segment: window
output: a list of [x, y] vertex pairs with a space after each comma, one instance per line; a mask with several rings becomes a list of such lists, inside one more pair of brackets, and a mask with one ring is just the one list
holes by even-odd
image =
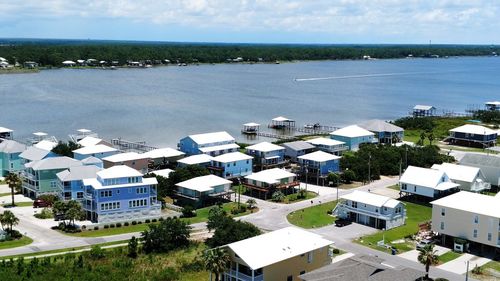
[[492, 234], [490, 233], [488, 233], [487, 237], [488, 241], [491, 241], [492, 239]]
[[440, 228], [442, 230], [444, 230], [444, 226], [445, 226], [443, 221], [442, 223], [441, 221]]
[[146, 194], [147, 192], [147, 188], [145, 187], [138, 187], [140, 188], [136, 188], [136, 193], [139, 194]]
[[249, 164], [249, 160], [246, 160], [246, 164]]
[[55, 181], [51, 181], [50, 184], [51, 189], [52, 188], [56, 188], [57, 186], [57, 182]]
[[312, 263], [313, 261], [313, 252], [309, 252], [307, 255], [308, 263]]
[[473, 237], [476, 238], [477, 238], [478, 232], [477, 228], [476, 230], [475, 228], [473, 231]]
[[293, 277], [294, 276], [290, 275], [287, 277], [287, 281], [293, 281]]
[[406, 190], [407, 190], [407, 184], [403, 183], [405, 184], [402, 184], [401, 189]]
[[83, 199], [83, 192], [77, 192], [77, 199]]
[[479, 221], [479, 219], [477, 215], [474, 217], [474, 223], [476, 223], [476, 225]]
[[352, 201], [352, 204], [351, 204], [353, 208], [357, 208], [357, 202]]
[[417, 190], [417, 187], [415, 185], [414, 187], [414, 192], [418, 191]]
[[110, 190], [106, 190], [104, 191], [100, 191], [100, 197], [111, 197], [112, 195], [112, 191]]
[[108, 203], [101, 203], [100, 206], [101, 211], [114, 210], [120, 209], [120, 202], [110, 202]]
[[445, 216], [445, 210], [443, 207], [441, 210], [441, 216]]
[[299, 275], [302, 275], [306, 273], [306, 272], [307, 271], [303, 270], [301, 271], [300, 271]]

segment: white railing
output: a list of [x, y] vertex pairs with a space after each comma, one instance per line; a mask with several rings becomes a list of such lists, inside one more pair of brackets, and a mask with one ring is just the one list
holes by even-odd
[[225, 273], [227, 277], [233, 277], [241, 281], [264, 281], [263, 274], [262, 274], [253, 277], [242, 273], [235, 270], [230, 270], [230, 271]]

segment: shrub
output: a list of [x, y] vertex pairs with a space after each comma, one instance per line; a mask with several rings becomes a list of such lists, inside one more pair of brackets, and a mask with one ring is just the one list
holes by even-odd
[[157, 221], [157, 219], [155, 218], [151, 220], [153, 221], [151, 222], [156, 223]]
[[146, 219], [145, 222], [147, 224], [151, 222], [150, 219]]
[[82, 225], [81, 228], [82, 230], [86, 230], [87, 226], [86, 228], [86, 225]]
[[189, 205], [187, 205], [181, 210], [182, 214], [183, 219], [184, 218], [189, 218], [194, 217], [196, 216], [196, 212], [195, 214], [193, 206]]
[[109, 227], [109, 225], [104, 225], [104, 229], [108, 229]]
[[95, 230], [99, 230], [99, 226], [95, 226], [94, 229]]
[[305, 199], [307, 195], [307, 191], [303, 189], [301, 189], [296, 195], [296, 199]]
[[161, 217], [159, 219], [160, 223], [162, 221], [164, 221], [164, 219], [165, 218]]
[[119, 222], [115, 224], [117, 225], [116, 226], [117, 228], [122, 226], [123, 225]]
[[110, 228], [115, 228], [115, 224], [110, 224]]
[[34, 216], [39, 219], [46, 219], [53, 218], [53, 213], [50, 209], [46, 208], [43, 208], [40, 213], [36, 213]]
[[142, 221], [138, 221], [137, 225], [138, 224], [142, 224]]
[[98, 245], [93, 245], [89, 253], [91, 258], [94, 259], [100, 259], [105, 257], [104, 250]]
[[129, 222], [124, 222], [124, 226], [129, 226]]
[[333, 254], [339, 254], [340, 252], [340, 250], [336, 248], [333, 248], [332, 251]]
[[285, 196], [281, 191], [277, 190], [279, 191], [275, 191], [272, 195], [272, 201], [277, 202], [282, 202], [285, 198]]
[[137, 223], [137, 221], [132, 221], [132, 225], [136, 225]]
[[356, 175], [354, 171], [350, 170], [346, 170], [341, 174], [341, 178], [344, 183], [349, 184], [356, 179]]
[[472, 268], [472, 273], [477, 275], [481, 275], [483, 272], [483, 271], [482, 267], [477, 266], [477, 263], [473, 269]]

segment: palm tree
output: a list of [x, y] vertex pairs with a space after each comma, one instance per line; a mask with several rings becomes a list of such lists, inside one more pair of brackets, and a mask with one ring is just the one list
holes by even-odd
[[15, 205], [14, 199], [14, 195], [15, 191], [21, 188], [22, 182], [18, 175], [13, 173], [9, 173], [5, 178], [5, 180], [7, 184], [11, 190], [12, 207], [16, 206]]
[[437, 250], [434, 250], [434, 246], [433, 244], [429, 244], [422, 248], [418, 249], [419, 253], [418, 257], [418, 261], [425, 266], [426, 273], [425, 277], [425, 281], [429, 279], [429, 270], [431, 265], [435, 265], [439, 263], [439, 258], [437, 254], [436, 256]]
[[11, 211], [7, 210], [3, 212], [5, 213], [0, 214], [0, 223], [3, 229], [12, 234], [13, 226], [18, 224], [19, 222], [19, 220]]
[[248, 208], [252, 210], [253, 213], [253, 209], [256, 207], [257, 203], [255, 199], [251, 198], [249, 198], [246, 202], [246, 203], [248, 206]]
[[429, 132], [427, 136], [427, 137], [429, 141], [430, 145], [432, 145], [432, 141], [433, 142], [435, 138], [432, 132]]
[[422, 145], [423, 147], [424, 143], [426, 136], [425, 132], [421, 132], [420, 137], [420, 145]]
[[220, 281], [220, 276], [230, 265], [231, 260], [229, 255], [225, 249], [221, 248], [215, 248], [205, 251], [203, 254], [204, 265], [207, 270], [211, 272], [211, 274], [215, 274], [215, 281]]

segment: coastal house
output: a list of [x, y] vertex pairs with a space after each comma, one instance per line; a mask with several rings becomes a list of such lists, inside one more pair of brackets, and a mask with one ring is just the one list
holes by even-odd
[[486, 182], [490, 183], [491, 185], [500, 186], [500, 156], [494, 155], [489, 155], [473, 153], [467, 153], [459, 160], [459, 164], [462, 165], [479, 168], [484, 176], [485, 176]]
[[184, 157], [185, 153], [172, 148], [166, 147], [167, 148], [162, 148], [156, 149], [143, 153], [143, 156], [148, 157], [154, 166], [165, 166], [169, 164], [174, 163], [178, 160]]
[[[432, 230], [440, 234], [442, 239], [442, 243], [446, 245], [452, 245], [455, 251], [464, 251], [468, 248], [478, 249], [500, 253], [500, 197], [462, 191], [431, 202], [432, 206]], [[459, 238], [467, 241], [469, 245], [464, 245], [460, 243], [453, 243], [455, 238]]]
[[58, 145], [58, 143], [47, 139], [43, 139], [45, 140], [42, 140], [33, 145], [34, 147], [45, 150], [50, 151], [56, 146]]
[[329, 173], [338, 173], [340, 170], [340, 157], [323, 151], [317, 151], [298, 157], [301, 175], [305, 178], [312, 179], [316, 179], [316, 184], [319, 184], [321, 178], [323, 186], [325, 179]]
[[40, 160], [33, 161], [25, 164], [25, 169], [21, 175], [23, 182], [22, 184], [23, 194], [31, 198], [36, 198], [42, 194], [59, 194], [60, 190], [57, 185], [58, 178], [56, 174], [71, 167], [82, 166], [80, 161], [64, 156], [59, 157], [51, 157]]
[[73, 151], [74, 157], [74, 158], [78, 160], [82, 160], [91, 156], [101, 159], [121, 152], [117, 149], [103, 144], [98, 144], [96, 145], [92, 145], [84, 147], [82, 147]]
[[450, 135], [447, 139], [450, 144], [456, 145], [469, 146], [483, 148], [488, 147], [495, 146], [498, 136], [497, 131], [488, 128], [483, 126], [468, 124], [461, 126], [450, 130]]
[[286, 163], [285, 160], [285, 149], [284, 147], [267, 142], [260, 142], [260, 143], [246, 147], [246, 153], [254, 158], [254, 164], [258, 170], [261, 170], [280, 166]]
[[370, 226], [375, 228], [388, 230], [405, 224], [406, 211], [405, 204], [392, 198], [368, 192], [355, 190], [354, 192], [341, 196], [341, 199], [335, 208], [333, 212], [339, 218], [350, 220], [354, 222]]
[[205, 154], [197, 154], [199, 155], [194, 155], [183, 158], [177, 161], [177, 166], [181, 168], [184, 167], [191, 165], [198, 165], [207, 168], [209, 167], [213, 158], [212, 156]]
[[19, 155], [23, 164], [26, 164], [31, 162], [40, 160], [52, 157], [58, 156], [54, 153], [48, 150], [41, 149], [33, 146], [30, 146], [24, 151], [20, 154]]
[[102, 170], [102, 168], [92, 165], [84, 165], [82, 166], [74, 166], [69, 168], [56, 174], [58, 180], [57, 182], [57, 186], [59, 190], [59, 198], [62, 200], [72, 200], [83, 201], [85, 189], [84, 191], [83, 179], [92, 178], [96, 178], [98, 172]]
[[338, 156], [342, 155], [343, 152], [349, 149], [346, 145], [346, 143], [344, 142], [328, 138], [322, 137], [317, 137], [319, 138], [315, 138], [307, 140], [305, 141], [316, 147], [318, 150], [333, 154]]
[[489, 110], [495, 111], [496, 110], [500, 110], [500, 101], [489, 101], [491, 102], [486, 102], [485, 105], [486, 109]]
[[161, 217], [161, 205], [157, 200], [157, 181], [155, 177], [145, 178], [139, 171], [124, 165], [120, 165], [99, 171], [95, 178], [83, 179], [84, 193], [83, 208], [88, 219], [96, 223], [106, 223], [128, 221], [142, 221], [148, 219], [155, 219]]
[[235, 139], [225, 131], [209, 133], [202, 134], [190, 135], [180, 140], [178, 146], [181, 151], [188, 155], [203, 154], [207, 154], [211, 156], [215, 156], [220, 155], [226, 153], [238, 151], [239, 147], [235, 142]]
[[289, 129], [294, 128], [296, 123], [294, 120], [281, 116], [274, 118], [271, 120], [271, 124], [269, 124], [268, 128], [279, 129]]
[[325, 239], [321, 236], [295, 227], [287, 227], [223, 246], [228, 251], [231, 261], [230, 267], [223, 275], [223, 280], [237, 280], [250, 281], [277, 280], [296, 281], [300, 280], [298, 276], [327, 265], [332, 262], [331, 246], [335, 243]]
[[371, 132], [356, 125], [352, 125], [337, 130], [331, 133], [330, 134], [330, 138], [334, 140], [340, 141], [345, 143], [349, 149], [349, 150], [356, 151], [359, 149], [359, 145], [365, 143], [373, 143], [375, 134]]
[[417, 195], [430, 198], [437, 198], [446, 196], [457, 191], [460, 185], [452, 182], [447, 174], [443, 171], [412, 166], [409, 165], [401, 177], [399, 182], [400, 190], [400, 194], [411, 195]]
[[474, 192], [479, 192], [490, 189], [491, 185], [487, 182], [485, 177], [479, 168], [475, 167], [447, 163], [441, 164], [434, 164], [431, 168], [445, 172], [449, 177], [452, 182], [459, 184], [459, 188], [462, 190]]
[[404, 129], [400, 127], [385, 121], [376, 119], [373, 119], [359, 124], [358, 126], [371, 132], [375, 134], [375, 137], [379, 144], [380, 143], [389, 144], [398, 143], [403, 141], [404, 133]]
[[290, 159], [290, 161], [295, 163], [298, 161], [298, 157], [312, 152], [316, 150], [315, 146], [307, 142], [303, 141], [295, 141], [291, 142], [283, 143], [282, 146], [285, 147], [285, 156]]
[[80, 146], [85, 147], [100, 145], [100, 144], [109, 146], [109, 147], [113, 146], [111, 144], [107, 142], [102, 139], [92, 136], [85, 136], [77, 142]]
[[102, 160], [98, 158], [91, 156], [86, 158], [82, 160], [81, 159], [82, 164], [88, 166], [92, 165], [100, 168], [104, 168], [104, 165]]
[[291, 194], [296, 192], [296, 188], [300, 186], [300, 182], [296, 179], [296, 175], [287, 171], [283, 169], [277, 168], [273, 168], [250, 174], [245, 177], [243, 184], [246, 188], [250, 190], [251, 195], [266, 199], [271, 198], [272, 194], [276, 191], [280, 191], [284, 194]]
[[230, 188], [232, 182], [223, 178], [213, 175], [207, 175], [190, 179], [176, 184], [177, 188], [176, 194], [179, 198], [179, 202], [193, 205], [199, 207], [208, 205], [216, 201], [220, 198], [224, 198], [228, 199], [233, 192]]
[[213, 157], [210, 165], [208, 168], [212, 173], [226, 179], [230, 179], [244, 176], [248, 175], [252, 173], [253, 161], [253, 157], [247, 155], [240, 152], [232, 152]]
[[26, 147], [25, 145], [13, 140], [7, 139], [0, 142], [0, 177], [3, 177], [10, 173], [18, 173], [24, 169], [24, 163], [22, 158], [20, 158], [20, 154], [25, 151]]
[[134, 152], [127, 152], [123, 153], [119, 153], [115, 154], [102, 158], [103, 163], [105, 169], [120, 165], [125, 165], [134, 169], [135, 169], [144, 174], [148, 172], [149, 158], [143, 154], [141, 154]]
[[2, 139], [13, 139], [13, 130], [4, 127], [0, 127], [0, 141], [1, 143]]
[[76, 63], [75, 62], [70, 60], [65, 60], [67, 61], [63, 61], [62, 64], [63, 66], [67, 67], [71, 67], [76, 65]]
[[414, 105], [413, 111], [412, 113], [413, 117], [423, 117], [432, 116], [436, 115], [436, 109], [434, 106], [426, 105], [416, 105], [415, 107]]
[[170, 174], [175, 171], [171, 169], [163, 169], [159, 170], [155, 170], [150, 172], [150, 173], [155, 175], [156, 176], [160, 176], [164, 178], [169, 178]]

